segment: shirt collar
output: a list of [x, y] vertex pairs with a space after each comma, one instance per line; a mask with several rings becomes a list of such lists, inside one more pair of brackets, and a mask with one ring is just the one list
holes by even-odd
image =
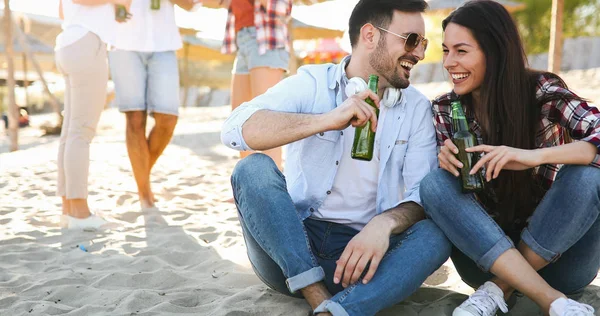
[[349, 62], [350, 62], [351, 56], [352, 55], [349, 55], [344, 57], [341, 61], [336, 67], [335, 71], [333, 73], [333, 77], [329, 80], [330, 82], [329, 89], [337, 89], [335, 88], [341, 86], [341, 81], [343, 80], [347, 80], [346, 72], [345, 69]]

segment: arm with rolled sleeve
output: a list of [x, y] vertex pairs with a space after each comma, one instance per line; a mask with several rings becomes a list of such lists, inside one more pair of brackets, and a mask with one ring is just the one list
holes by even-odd
[[221, 140], [223, 144], [235, 150], [257, 150], [263, 148], [251, 148], [247, 143], [243, 133], [243, 129], [250, 118], [260, 111], [263, 115], [261, 122], [256, 123], [250, 122], [252, 124], [264, 124], [266, 129], [273, 127], [270, 132], [264, 132], [258, 137], [267, 138], [275, 138], [280, 131], [277, 130], [277, 120], [282, 119], [281, 115], [286, 116], [308, 112], [314, 102], [316, 86], [315, 81], [309, 74], [300, 70], [298, 74], [287, 78], [280, 82], [263, 94], [249, 101], [242, 104], [234, 110], [224, 123], [221, 132]]
[[[554, 163], [581, 164], [588, 163], [592, 166], [600, 168], [600, 111], [598, 108], [584, 100], [577, 100], [562, 98], [545, 103], [542, 108], [542, 114], [547, 116], [550, 121], [559, 124], [567, 130], [572, 138], [588, 144], [588, 146], [575, 143], [545, 149], [546, 163]], [[552, 81], [548, 81], [540, 90], [546, 93], [549, 92], [555, 92], [563, 93], [567, 95], [573, 93], [556, 84]]]

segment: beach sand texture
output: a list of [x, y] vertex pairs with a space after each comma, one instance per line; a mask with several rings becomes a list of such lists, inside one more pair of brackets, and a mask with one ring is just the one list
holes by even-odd
[[[308, 315], [310, 308], [303, 300], [286, 297], [267, 288], [254, 274], [246, 256], [243, 238], [234, 205], [225, 201], [231, 197], [229, 176], [237, 160], [237, 153], [220, 144], [219, 131], [223, 121], [229, 113], [229, 107], [182, 109], [180, 121], [171, 144], [158, 161], [152, 174], [153, 187], [158, 200], [159, 210], [140, 212], [124, 141], [124, 117], [114, 109], [105, 111], [91, 149], [89, 200], [91, 207], [121, 226], [111, 231], [100, 233], [67, 231], [59, 228], [60, 200], [55, 197], [57, 137], [39, 137], [38, 129], [28, 128], [21, 130], [21, 151], [7, 154], [7, 136], [0, 136], [0, 267], [0, 315], [169, 315], [182, 314], [205, 315]], [[447, 262], [407, 301], [383, 311], [379, 315], [447, 315], [473, 291], [460, 280], [451, 263]], [[586, 289], [581, 300], [600, 308], [600, 278]], [[529, 300], [520, 299], [509, 315], [542, 315]], [[597, 94], [584, 96], [597, 99], [600, 88], [600, 76], [590, 78], [582, 74], [582, 86]], [[445, 91], [447, 86], [438, 83], [419, 86], [430, 95]]]

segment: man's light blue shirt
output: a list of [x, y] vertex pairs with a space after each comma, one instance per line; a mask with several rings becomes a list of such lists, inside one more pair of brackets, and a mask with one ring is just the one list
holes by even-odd
[[[419, 183], [424, 176], [437, 167], [437, 149], [430, 102], [425, 96], [413, 87], [403, 88], [401, 100], [387, 111], [380, 134], [380, 158], [376, 204], [377, 215], [400, 204], [412, 201], [421, 205], [419, 193]], [[345, 76], [343, 65], [347, 64], [343, 61], [339, 65], [331, 64], [302, 66], [296, 75], [286, 78], [263, 94], [237, 107], [225, 122], [221, 132], [221, 141], [227, 146], [236, 150], [252, 150], [243, 139], [242, 132], [243, 125], [256, 111], [265, 110], [294, 113], [313, 114], [321, 114], [331, 111], [342, 103], [342, 81]], [[334, 130], [313, 135], [288, 145], [285, 167], [285, 173], [288, 191], [302, 219], [309, 217], [322, 204], [332, 187], [343, 151], [341, 131]]]

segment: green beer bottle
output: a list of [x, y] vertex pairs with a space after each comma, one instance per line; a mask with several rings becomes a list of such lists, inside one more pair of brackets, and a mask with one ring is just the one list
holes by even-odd
[[[367, 121], [365, 125], [361, 127], [356, 127], [353, 145], [351, 153], [351, 157], [354, 159], [369, 161], [371, 160], [373, 156], [375, 137], [376, 133], [371, 130], [371, 121]], [[378, 75], [370, 75], [369, 77], [368, 88], [376, 94], [378, 93]], [[374, 107], [377, 119], [379, 115], [379, 110], [372, 99], [368, 98], [364, 101], [373, 107]]]
[[470, 153], [465, 151], [465, 149], [476, 145], [476, 139], [474, 135], [470, 133], [466, 118], [460, 101], [455, 101], [451, 103], [452, 109], [452, 121], [454, 133], [452, 137], [453, 142], [459, 150], [458, 154], [455, 154], [456, 158], [464, 165], [460, 170], [460, 180], [463, 193], [476, 192], [481, 192], [484, 188], [484, 182], [480, 171], [472, 175], [469, 174], [472, 168], [477, 162], [479, 157], [478, 153]]
[[115, 20], [118, 22], [124, 22], [127, 20], [127, 16], [128, 14], [125, 6], [121, 5], [116, 5], [115, 8]]
[[160, 0], [151, 0], [151, 9], [154, 10], [159, 10], [160, 8]]

